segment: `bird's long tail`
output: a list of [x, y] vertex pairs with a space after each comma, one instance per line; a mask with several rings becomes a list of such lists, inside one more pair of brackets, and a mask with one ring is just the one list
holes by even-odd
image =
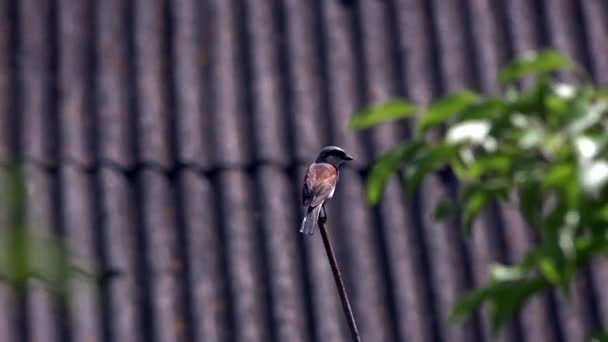
[[307, 212], [303, 220], [301, 225], [300, 232], [306, 234], [310, 235], [314, 234], [315, 230], [322, 207], [322, 205], [315, 206], [317, 207], [307, 209]]

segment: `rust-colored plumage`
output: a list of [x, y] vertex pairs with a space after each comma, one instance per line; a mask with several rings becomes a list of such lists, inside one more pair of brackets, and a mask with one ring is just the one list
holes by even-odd
[[321, 163], [313, 163], [308, 169], [304, 179], [303, 196], [303, 206], [315, 207], [321, 204], [327, 199], [332, 197], [338, 180], [338, 173], [337, 168], [329, 164]]

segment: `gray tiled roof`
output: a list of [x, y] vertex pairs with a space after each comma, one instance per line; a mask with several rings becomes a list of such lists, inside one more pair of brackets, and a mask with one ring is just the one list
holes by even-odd
[[[465, 87], [488, 93], [496, 92], [496, 68], [517, 54], [551, 45], [569, 54], [585, 66], [599, 83], [608, 85], [608, 4], [602, 0], [430, 0], [272, 0], [19, 0], [0, 0], [0, 171], [9, 160], [24, 161], [28, 186], [28, 226], [62, 235], [79, 260], [100, 269], [118, 269], [123, 271], [98, 293], [92, 284], [75, 279], [68, 302], [55, 301], [35, 282], [27, 293], [15, 296], [0, 286], [0, 341], [180, 341], [346, 341], [350, 340], [320, 237], [307, 238], [298, 233], [300, 188], [305, 165], [323, 145], [338, 144], [357, 157], [352, 168], [344, 170], [338, 192], [329, 209], [329, 225], [364, 341], [492, 341], [486, 320], [480, 315], [459, 326], [445, 323], [450, 304], [465, 290], [486, 281], [490, 262], [521, 259], [533, 238], [511, 207], [494, 208], [480, 220], [471, 239], [464, 239], [457, 225], [433, 223], [430, 213], [435, 202], [454, 193], [454, 184], [440, 176], [429, 178], [416, 198], [406, 199], [393, 179], [380, 206], [371, 209], [365, 204], [364, 181], [369, 164], [383, 150], [408, 136], [408, 123], [387, 125], [361, 133], [344, 129], [351, 114], [365, 105], [404, 95], [422, 106], [440, 95]], [[577, 282], [571, 298], [555, 293], [534, 299], [498, 338], [503, 341], [579, 341], [608, 318], [608, 264], [596, 263]]]

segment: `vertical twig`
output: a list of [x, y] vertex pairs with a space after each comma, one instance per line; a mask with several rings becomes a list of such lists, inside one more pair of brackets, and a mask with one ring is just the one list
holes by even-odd
[[319, 217], [318, 224], [332, 271], [341, 300], [344, 312], [352, 335], [353, 341], [357, 342], [361, 341], [356, 323], [345, 288], [332, 246], [327, 232], [326, 223], [327, 217], [324, 215]]

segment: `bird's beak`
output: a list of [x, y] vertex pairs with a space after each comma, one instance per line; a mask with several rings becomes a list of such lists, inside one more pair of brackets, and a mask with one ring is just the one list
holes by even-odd
[[349, 155], [345, 155], [344, 159], [348, 161], [350, 161], [354, 159], [353, 157]]

